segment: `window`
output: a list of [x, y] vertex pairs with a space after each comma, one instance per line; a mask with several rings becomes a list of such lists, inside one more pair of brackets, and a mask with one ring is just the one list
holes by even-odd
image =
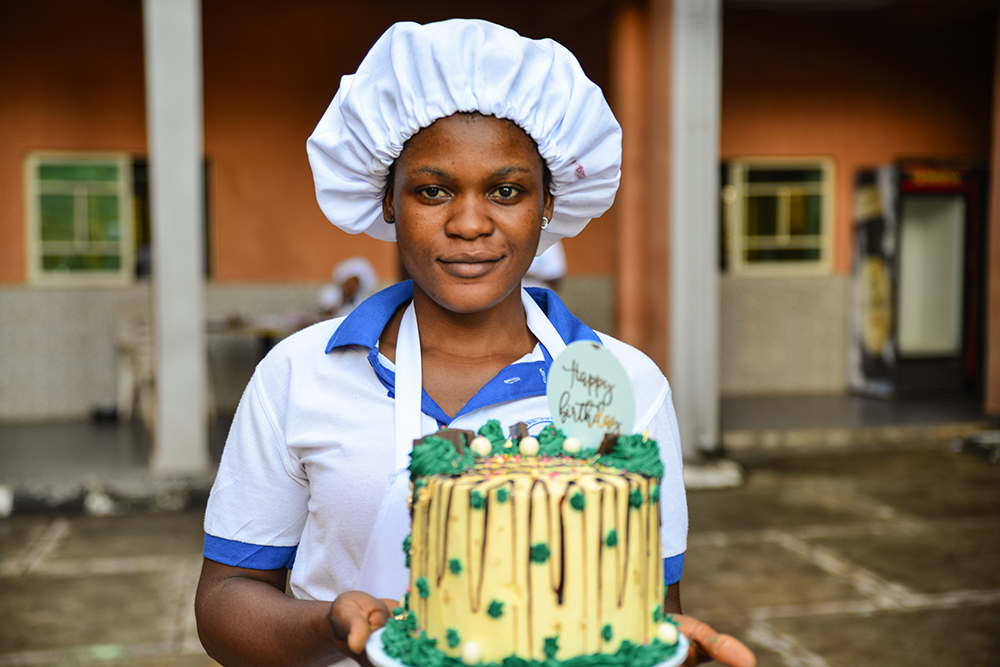
[[27, 158], [25, 167], [27, 229], [28, 233], [28, 280], [35, 284], [128, 283], [133, 274], [132, 162], [127, 155], [89, 155], [83, 156], [34, 154]]
[[749, 159], [730, 162], [724, 166], [722, 195], [724, 220], [723, 253], [724, 266], [735, 274], [751, 275], [816, 274], [830, 272], [832, 264], [832, 208], [833, 166], [830, 160], [787, 160]]
[[[93, 286], [115, 284], [123, 285], [150, 276], [149, 250], [150, 228], [148, 197], [148, 164], [145, 157], [122, 154], [58, 154], [34, 153], [27, 158], [25, 164], [28, 281], [34, 284]], [[206, 244], [205, 275], [209, 277], [208, 229], [206, 224], [204, 230]], [[201, 175], [205, 183], [206, 221], [207, 217], [207, 162]]]

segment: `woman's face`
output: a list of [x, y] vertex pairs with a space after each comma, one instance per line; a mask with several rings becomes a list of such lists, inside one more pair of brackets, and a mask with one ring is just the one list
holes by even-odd
[[454, 313], [479, 313], [499, 303], [517, 287], [535, 255], [543, 216], [552, 217], [553, 198], [543, 183], [543, 161], [533, 141], [520, 127], [508, 121], [477, 114], [458, 114], [438, 120], [412, 137], [394, 164], [394, 175], [382, 206], [387, 221], [395, 220], [397, 240], [401, 261], [417, 287], [440, 306]]

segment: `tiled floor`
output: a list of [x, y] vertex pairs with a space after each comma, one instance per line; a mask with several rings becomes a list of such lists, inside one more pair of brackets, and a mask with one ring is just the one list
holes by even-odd
[[971, 452], [954, 453], [945, 441], [879, 451], [744, 457], [748, 482], [739, 489], [689, 492], [691, 529], [682, 588], [686, 611], [746, 640], [757, 651], [760, 667], [892, 665], [921, 666], [1000, 666], [1000, 467]]
[[194, 625], [193, 598], [201, 561], [201, 509], [181, 512], [141, 513], [112, 517], [93, 517], [78, 513], [21, 513], [0, 521], [0, 616], [6, 620], [0, 626], [0, 665], [60, 666], [65, 665], [105, 665], [145, 667], [196, 667], [214, 665], [201, 648]]
[[[959, 667], [1000, 665], [1000, 467], [973, 453], [951, 451], [946, 442], [884, 450], [774, 456], [763, 452], [742, 457], [749, 476], [741, 488], [689, 492], [691, 529], [683, 585], [684, 610], [742, 638], [756, 650], [761, 667], [854, 667], [872, 665]], [[199, 647], [193, 624], [192, 599], [200, 559], [201, 515], [198, 508], [182, 512], [135, 513], [114, 517], [94, 517], [79, 513], [21, 513], [0, 521], [0, 619], [0, 665], [103, 665], [150, 667], [187, 667], [213, 664]]]
[[[748, 471], [743, 487], [689, 492], [690, 534], [682, 589], [685, 611], [740, 637], [755, 649], [762, 667], [856, 667], [898, 665], [909, 667], [1000, 667], [1000, 468], [974, 452], [953, 452], [947, 439], [922, 438], [889, 446], [800, 451], [750, 447], [731, 453]], [[58, 510], [17, 512], [0, 523], [0, 666], [112, 665], [116, 667], [201, 667], [215, 664], [201, 650], [194, 627], [192, 600], [200, 562], [202, 510], [136, 511], [119, 516], [93, 517], [69, 505]], [[142, 474], [149, 439], [129, 425], [81, 424], [25, 427], [0, 426], [0, 478], [58, 477], [70, 486], [86, 476], [119, 478]], [[724, 404], [724, 428], [850, 428], [851, 399]], [[930, 426], [979, 420], [976, 408], [959, 405], [917, 408], [913, 413], [896, 412], [890, 426], [906, 421]], [[862, 426], [877, 424], [878, 405], [860, 410]], [[213, 452], [220, 451], [226, 425], [220, 423], [212, 433]]]

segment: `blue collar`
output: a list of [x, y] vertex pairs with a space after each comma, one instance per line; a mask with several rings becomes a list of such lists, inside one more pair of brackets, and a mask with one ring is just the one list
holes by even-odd
[[[395, 374], [379, 361], [378, 340], [395, 311], [413, 298], [413, 281], [405, 281], [393, 285], [368, 298], [355, 308], [341, 323], [326, 345], [327, 354], [340, 347], [357, 345], [367, 348], [369, 361], [378, 378], [387, 389], [390, 396], [394, 396]], [[516, 363], [502, 370], [489, 382], [453, 417], [447, 415], [424, 391], [422, 403], [423, 411], [437, 420], [439, 424], [446, 425], [463, 414], [494, 404], [534, 396], [544, 395], [548, 370], [553, 358], [542, 346], [544, 361]], [[539, 288], [527, 288], [528, 293], [538, 304], [566, 343], [582, 340], [601, 342], [596, 333], [571, 314], [556, 294], [550, 290]]]

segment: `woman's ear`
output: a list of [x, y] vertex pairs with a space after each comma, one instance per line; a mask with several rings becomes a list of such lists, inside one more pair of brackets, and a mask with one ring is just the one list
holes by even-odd
[[391, 183], [387, 188], [386, 193], [382, 201], [382, 206], [383, 218], [386, 223], [391, 224], [395, 224], [395, 217], [393, 205], [393, 189]]
[[549, 220], [551, 221], [553, 217], [554, 207], [554, 197], [550, 191], [546, 189], [544, 197], [543, 215]]

